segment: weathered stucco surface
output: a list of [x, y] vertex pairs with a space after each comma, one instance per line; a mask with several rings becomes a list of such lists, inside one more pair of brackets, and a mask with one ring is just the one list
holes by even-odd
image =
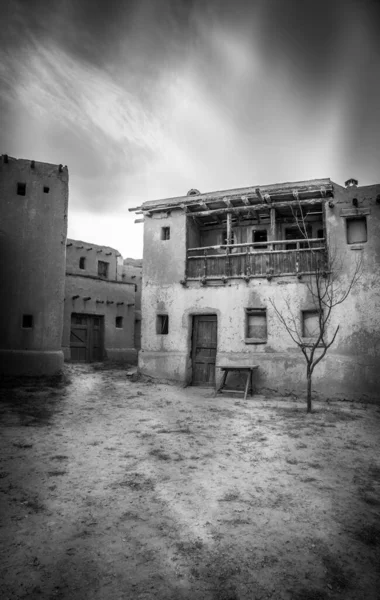
[[[75, 313], [100, 316], [104, 318], [104, 342], [105, 358], [123, 362], [135, 362], [137, 358], [137, 352], [134, 345], [134, 335], [135, 287], [134, 283], [116, 280], [118, 271], [117, 261], [120, 256], [117, 250], [85, 242], [69, 239], [67, 243], [67, 267], [65, 287], [64, 329], [62, 339], [62, 346], [66, 360], [71, 360], [70, 342], [71, 315]], [[99, 278], [98, 273], [98, 261], [109, 262], [108, 278]], [[116, 327], [116, 317], [123, 317], [123, 327]], [[86, 258], [83, 270], [79, 266], [81, 257]]]
[[[25, 160], [2, 156], [0, 160], [0, 197], [2, 207], [0, 233], [1, 306], [0, 315], [0, 369], [3, 374], [30, 375], [53, 375], [62, 368], [63, 356], [61, 345], [63, 314], [65, 268], [65, 248], [67, 228], [68, 190], [68, 172], [67, 167]], [[33, 328], [22, 328], [23, 315], [31, 315], [33, 319]], [[16, 194], [18, 183], [26, 184], [25, 195]]]
[[[294, 311], [313, 309], [304, 280], [294, 276], [252, 279], [248, 282], [231, 279], [225, 284], [203, 286], [198, 282], [188, 282], [186, 288], [179, 282], [185, 278], [186, 252], [186, 229], [190, 248], [199, 243], [195, 226], [186, 227], [186, 215], [179, 209], [166, 214], [145, 218], [144, 231], [144, 266], [142, 304], [142, 349], [139, 355], [139, 366], [145, 374], [191, 383], [191, 348], [192, 314], [216, 314], [218, 322], [217, 364], [239, 363], [260, 365], [256, 380], [257, 388], [288, 392], [301, 393], [305, 390], [306, 364], [302, 354], [282, 327], [269, 301], [274, 299], [279, 310], [286, 314], [285, 298], [289, 298]], [[330, 335], [336, 325], [340, 327], [335, 343], [314, 372], [313, 389], [323, 396], [378, 399], [380, 387], [380, 206], [380, 185], [346, 189], [336, 185], [332, 208], [325, 202], [326, 234], [330, 250], [336, 253], [340, 279], [343, 286], [351, 279], [357, 255], [362, 257], [362, 280], [344, 303], [334, 309], [330, 327]], [[244, 340], [245, 308], [267, 308], [268, 343], [262, 344], [246, 344]], [[368, 236], [366, 243], [347, 245], [346, 214], [360, 215], [366, 213]], [[161, 312], [169, 315], [169, 334], [156, 334], [156, 316]], [[170, 227], [170, 240], [161, 240], [161, 227]]]
[[130, 282], [135, 284], [135, 301], [134, 346], [139, 351], [141, 347], [141, 305], [142, 283], [142, 259], [126, 258], [119, 267], [120, 279], [126, 282]]

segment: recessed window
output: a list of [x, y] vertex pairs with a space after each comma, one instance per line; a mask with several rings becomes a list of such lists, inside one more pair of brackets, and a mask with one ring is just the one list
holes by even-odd
[[317, 238], [322, 239], [320, 238], [324, 238], [324, 230], [322, 229], [318, 229], [317, 232]]
[[307, 310], [302, 312], [302, 336], [308, 338], [317, 338], [319, 334], [320, 329], [319, 328], [319, 312], [315, 310]]
[[157, 315], [156, 328], [156, 333], [159, 334], [164, 335], [168, 334], [169, 330], [169, 319], [168, 315]]
[[267, 316], [266, 309], [256, 308], [246, 308], [245, 311], [245, 316], [246, 320], [245, 325], [245, 343], [265, 343], [267, 340]]
[[[268, 241], [267, 240], [267, 230], [256, 230], [252, 232], [252, 241], [255, 243], [259, 243]], [[268, 245], [261, 245], [261, 244], [256, 248], [259, 249], [266, 249]]]
[[366, 217], [348, 218], [346, 219], [347, 237], [347, 244], [363, 243], [367, 242], [367, 226]]
[[116, 328], [123, 328], [123, 317], [121, 316], [117, 316], [115, 319], [115, 324]]
[[22, 328], [28, 329], [32, 329], [33, 327], [33, 315], [24, 314], [22, 317]]
[[21, 182], [17, 183], [17, 195], [25, 196], [26, 194], [26, 183], [19, 183]]
[[162, 227], [161, 230], [161, 240], [163, 240], [165, 241], [170, 239], [170, 227]]
[[85, 269], [86, 258], [84, 257], [80, 257], [79, 264], [79, 268], [83, 270]]
[[108, 273], [109, 263], [107, 262], [102, 261], [98, 261], [98, 273], [99, 277], [108, 278]]

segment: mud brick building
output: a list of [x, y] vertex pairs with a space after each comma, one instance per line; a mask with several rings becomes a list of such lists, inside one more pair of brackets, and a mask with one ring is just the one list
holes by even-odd
[[141, 348], [141, 302], [142, 280], [142, 259], [125, 258], [120, 270], [122, 280], [126, 282], [130, 282], [135, 284], [135, 306], [134, 339], [134, 346], [138, 352]]
[[93, 362], [108, 359], [128, 363], [135, 363], [137, 355], [134, 345], [135, 297], [135, 283], [122, 280], [122, 258], [118, 251], [112, 248], [76, 240], [68, 239], [66, 245], [66, 267], [64, 323], [62, 342], [65, 359], [78, 362]]
[[63, 367], [63, 353], [61, 347], [65, 276], [65, 249], [67, 229], [68, 189], [68, 172], [67, 167], [2, 155], [0, 161], [0, 200], [1, 204], [0, 249], [0, 373], [8, 375], [54, 375]]
[[[174, 379], [188, 384], [213, 386], [220, 375], [218, 365], [259, 365], [255, 388], [300, 393], [305, 393], [305, 359], [281, 325], [271, 304], [271, 298], [282, 311], [286, 297], [297, 310], [306, 335], [310, 324], [316, 317], [305, 283], [315, 272], [317, 259], [333, 247], [340, 259], [339, 279], [342, 285], [350, 281], [357, 255], [362, 259], [362, 277], [345, 302], [334, 309], [329, 327], [341, 325], [335, 342], [314, 372], [314, 387], [322, 396], [354, 398], [378, 398], [380, 384], [380, 185], [358, 187], [358, 181], [349, 180], [344, 188], [328, 178], [245, 188], [202, 194], [192, 189], [186, 196], [146, 202], [136, 210], [143, 212], [144, 232], [142, 310], [142, 347], [138, 357], [141, 372], [154, 376]], [[305, 223], [308, 238], [306, 243], [297, 223], [301, 216]]]

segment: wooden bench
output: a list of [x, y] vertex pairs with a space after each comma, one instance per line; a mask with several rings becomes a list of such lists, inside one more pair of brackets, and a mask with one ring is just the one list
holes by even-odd
[[[215, 392], [214, 397], [219, 393], [227, 393], [231, 392], [244, 393], [244, 401], [247, 398], [248, 390], [250, 390], [251, 397], [253, 394], [253, 371], [258, 369], [258, 365], [248, 366], [227, 366], [217, 365], [223, 372], [222, 379], [220, 385]], [[242, 389], [234, 389], [226, 388], [226, 382], [228, 373], [237, 371], [241, 373], [246, 373], [246, 379], [244, 392]]]

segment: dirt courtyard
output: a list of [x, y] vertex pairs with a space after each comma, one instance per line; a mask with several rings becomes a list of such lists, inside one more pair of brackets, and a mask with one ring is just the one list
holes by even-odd
[[84, 366], [66, 366], [67, 382], [59, 387], [33, 384], [1, 391], [1, 425], [0, 482], [1, 540], [0, 595], [1, 599], [77, 599], [106, 600], [149, 599], [262, 600], [267, 598], [286, 600], [322, 600], [326, 599], [369, 600], [380, 598], [380, 457], [379, 453], [380, 407], [345, 402], [315, 403], [315, 412], [307, 416], [303, 401], [255, 396], [246, 400], [226, 395], [213, 398], [210, 390], [130, 380], [123, 370]]

